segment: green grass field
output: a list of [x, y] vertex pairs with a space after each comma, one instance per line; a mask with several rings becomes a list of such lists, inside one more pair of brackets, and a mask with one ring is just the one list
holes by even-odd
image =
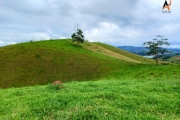
[[[101, 52], [94, 48], [94, 43], [90, 45], [92, 47], [85, 47], [88, 43], [79, 46], [73, 43], [69, 40], [54, 40], [52, 41], [44, 41], [24, 43], [20, 44], [2, 47], [0, 49], [0, 114], [0, 120], [89, 120], [160, 120], [180, 120], [180, 64], [159, 65], [151, 64], [154, 61], [140, 57], [104, 44], [100, 43], [103, 48]], [[113, 56], [108, 56], [109, 50], [123, 55], [126, 60], [122, 60]], [[50, 84], [56, 80], [61, 80], [63, 83], [63, 87]], [[132, 59], [143, 64], [127, 61]], [[131, 59], [126, 59], [127, 56]]]
[[180, 120], [180, 81], [176, 79], [154, 79], [150, 80], [146, 79], [122, 79], [118, 78], [116, 79], [106, 80], [102, 79], [101, 81], [74, 82], [65, 83], [63, 88], [59, 89], [55, 86], [50, 85], [18, 88], [12, 88], [8, 89], [0, 90], [0, 118], [3, 120], [38, 120], [36, 119], [55, 120], [59, 119], [62, 120], [72, 120], [70, 119], [79, 120], [89, 119], [102, 120], [107, 120], [111, 119], [122, 120], [142, 119], [149, 120]]

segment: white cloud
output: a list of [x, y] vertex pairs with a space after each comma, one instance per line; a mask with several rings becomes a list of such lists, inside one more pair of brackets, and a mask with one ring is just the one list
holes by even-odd
[[18, 43], [13, 41], [9, 42], [5, 42], [0, 40], [0, 46], [9, 45], [16, 44]]
[[160, 28], [159, 31], [162, 31], [162, 33], [168, 34], [172, 35], [170, 34], [178, 34], [180, 30], [180, 23], [175, 24], [171, 23], [169, 23], [165, 25]]
[[30, 34], [26, 34], [22, 35], [22, 38], [27, 38], [31, 40], [49, 40], [51, 37], [45, 33], [32, 33]]
[[[132, 39], [136, 40], [138, 38], [143, 36], [142, 30], [138, 28], [134, 28], [133, 26], [129, 26], [125, 27], [119, 26], [113, 23], [103, 22], [98, 26], [99, 27], [89, 30], [91, 31], [86, 31], [85, 34], [86, 38], [90, 41], [98, 41], [108, 43], [110, 43], [114, 45], [120, 44], [119, 45], [127, 43], [125, 44], [132, 44], [126, 41], [128, 40], [134, 40]], [[137, 41], [132, 42], [134, 43]]]
[[1, 39], [0, 46], [5, 45], [10, 43], [8, 42], [17, 42], [15, 43], [23, 42], [31, 40], [35, 40], [55, 38], [69, 38], [74, 31], [74, 27], [76, 23], [79, 23], [80, 27], [83, 31], [85, 35], [85, 37], [91, 41], [99, 41], [118, 46], [119, 45], [132, 45], [141, 46], [143, 42], [153, 39], [157, 34], [160, 34], [168, 37], [168, 38], [174, 46], [180, 42], [176, 42], [180, 36], [179, 34], [180, 26], [179, 22], [180, 16], [179, 17], [180, 7], [178, 7], [180, 0], [172, 0], [173, 2], [171, 8], [171, 14], [162, 14], [162, 7], [164, 3], [164, 0], [151, 0], [147, 1], [143, 0], [110, 0], [112, 1], [106, 0], [89, 0], [91, 1], [83, 0], [75, 0], [71, 1], [63, 0], [28, 0], [18, 1], [14, 2], [14, 0], [1, 0], [0, 19], [0, 41]]

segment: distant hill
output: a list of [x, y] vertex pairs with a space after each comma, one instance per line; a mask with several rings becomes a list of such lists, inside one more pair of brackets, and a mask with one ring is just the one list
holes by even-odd
[[133, 65], [141, 63], [146, 64], [153, 64], [154, 62], [153, 60], [147, 59], [137, 55], [119, 49], [102, 43], [94, 43], [86, 42], [83, 44], [78, 45], [70, 40], [66, 39], [62, 40], [46, 40], [38, 41], [34, 42], [34, 41], [2, 47], [0, 47], [0, 88], [4, 88], [25, 86], [46, 84], [54, 82], [55, 80], [59, 80], [63, 82], [76, 81], [97, 80], [105, 77], [110, 75], [115, 71], [121, 72], [122, 68], [124, 69], [130, 67]]
[[[145, 48], [143, 47], [127, 46], [119, 46], [116, 48], [119, 48], [127, 51], [135, 54], [143, 56], [146, 55], [143, 51], [148, 49]], [[175, 54], [180, 54], [180, 47], [179, 49], [177, 48], [169, 48], [167, 49]]]
[[167, 60], [173, 63], [180, 63], [180, 55], [176, 55], [178, 56], [174, 56], [168, 59]]

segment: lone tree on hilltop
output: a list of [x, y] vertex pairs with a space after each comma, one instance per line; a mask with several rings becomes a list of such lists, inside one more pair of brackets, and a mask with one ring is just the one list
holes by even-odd
[[163, 54], [167, 52], [171, 52], [167, 50], [167, 47], [171, 44], [166, 41], [169, 39], [165, 38], [164, 37], [164, 36], [157, 35], [157, 38], [153, 39], [153, 41], [144, 42], [143, 46], [149, 50], [150, 51], [146, 53], [149, 55], [153, 55], [154, 56], [156, 61], [156, 65], [160, 64], [159, 63], [158, 56], [160, 53]]
[[71, 35], [73, 43], [75, 41], [77, 41], [78, 46], [80, 44], [78, 43], [83, 43], [84, 41], [84, 37], [83, 33], [81, 29], [77, 29], [77, 31]]

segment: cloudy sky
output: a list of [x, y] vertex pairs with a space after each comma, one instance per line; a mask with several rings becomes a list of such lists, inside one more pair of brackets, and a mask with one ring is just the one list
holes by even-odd
[[[36, 40], [62, 38], [70, 38], [72, 34], [75, 30], [75, 26], [78, 22], [80, 28], [83, 32], [87, 40], [92, 41], [97, 41], [102, 42], [116, 46], [128, 45], [137, 46], [142, 46], [143, 42], [151, 40], [157, 36], [155, 35], [162, 35], [166, 37], [172, 45], [170, 47], [180, 47], [180, 0], [172, 0], [171, 11], [170, 15], [162, 12], [162, 7], [165, 1], [166, 0], [0, 0], [0, 46], [24, 42], [28, 42], [31, 40]], [[166, 1], [169, 3], [169, 0]]]

